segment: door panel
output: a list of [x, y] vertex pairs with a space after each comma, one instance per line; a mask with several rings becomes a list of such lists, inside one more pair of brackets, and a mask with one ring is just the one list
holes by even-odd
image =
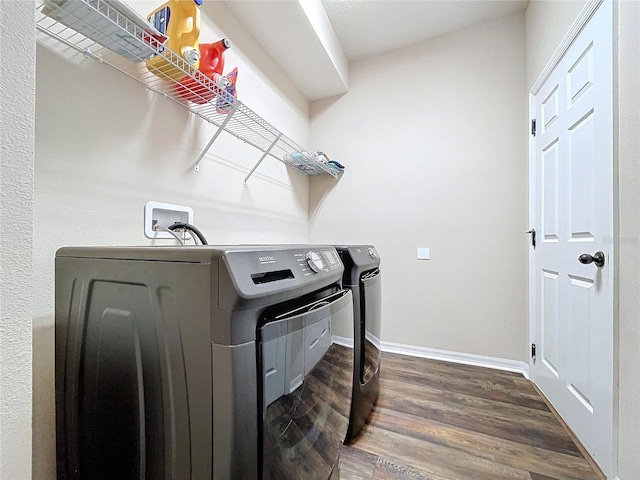
[[573, 395], [582, 403], [588, 405], [588, 410], [592, 412], [590, 377], [590, 356], [592, 352], [591, 337], [591, 327], [590, 322], [584, 320], [592, 318], [591, 304], [593, 291], [593, 280], [569, 275], [570, 288], [569, 292], [570, 304], [570, 330], [569, 335], [571, 339], [569, 352], [568, 364], [573, 367], [571, 374], [568, 378]]
[[575, 63], [570, 67], [567, 75], [568, 83], [568, 95], [570, 106], [576, 103], [584, 93], [585, 94], [594, 83], [593, 66], [593, 42], [591, 42]]
[[560, 205], [559, 192], [559, 148], [558, 139], [556, 138], [553, 143], [544, 149], [542, 153], [542, 173], [543, 181], [541, 186], [543, 190], [541, 193], [542, 202], [543, 228], [542, 232], [544, 241], [558, 241], [559, 237], [559, 214], [558, 210]]
[[542, 279], [543, 279], [542, 292], [542, 312], [541, 325], [543, 341], [541, 343], [541, 356], [542, 360], [553, 375], [558, 376], [559, 352], [558, 312], [559, 304], [558, 294], [559, 288], [558, 282], [559, 276], [558, 272], [543, 270]]
[[[541, 233], [537, 248], [533, 252], [533, 282], [534, 341], [539, 347], [539, 359], [532, 365], [532, 377], [606, 474], [610, 473], [612, 461], [613, 347], [613, 222], [612, 7], [610, 2], [603, 2], [535, 95], [532, 102], [533, 118], [540, 119], [540, 132], [532, 141], [534, 178], [533, 207], [534, 228]], [[605, 253], [605, 266], [578, 262], [580, 254], [594, 254], [599, 250]]]
[[575, 124], [568, 128], [568, 167], [570, 171], [569, 178], [569, 223], [570, 239], [574, 241], [593, 241], [595, 201], [595, 167], [594, 144], [595, 140], [594, 117], [594, 111], [592, 110]]
[[559, 110], [559, 86], [556, 84], [552, 91], [548, 96], [542, 103], [542, 115], [543, 125], [544, 129], [543, 132], [546, 132], [553, 124], [558, 118]]

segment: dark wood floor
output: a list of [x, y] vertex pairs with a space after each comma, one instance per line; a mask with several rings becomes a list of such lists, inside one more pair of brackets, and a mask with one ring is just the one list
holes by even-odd
[[342, 450], [340, 480], [366, 479], [385, 480], [391, 479], [414, 480], [512, 479], [531, 480], [566, 479], [594, 480], [603, 478], [593, 470], [562, 426], [529, 381], [519, 374], [392, 354], [383, 353], [379, 399], [367, 424], [356, 439]]

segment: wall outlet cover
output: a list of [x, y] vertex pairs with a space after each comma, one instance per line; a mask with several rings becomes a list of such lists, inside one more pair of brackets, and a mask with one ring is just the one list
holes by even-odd
[[417, 259], [420, 260], [429, 260], [430, 258], [430, 249], [426, 247], [418, 247], [417, 250]]

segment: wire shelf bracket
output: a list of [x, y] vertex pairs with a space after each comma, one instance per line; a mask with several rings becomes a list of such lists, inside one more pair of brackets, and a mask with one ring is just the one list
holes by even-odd
[[262, 162], [266, 157], [266, 156], [270, 154], [271, 150], [276, 144], [279, 140], [283, 134], [279, 134], [278, 136], [263, 154], [261, 157], [248, 174], [245, 178], [244, 181], [244, 186], [247, 186], [247, 182], [248, 180], [257, 168]]
[[238, 105], [236, 103], [232, 108], [227, 117], [218, 128], [213, 136], [207, 145], [201, 153], [194, 164], [194, 171], [199, 172], [200, 170], [200, 163], [206, 154], [218, 137], [222, 131], [225, 131], [225, 128], [232, 118], [237, 109]]

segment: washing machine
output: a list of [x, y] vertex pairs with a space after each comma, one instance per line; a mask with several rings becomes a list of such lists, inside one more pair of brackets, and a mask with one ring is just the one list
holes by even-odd
[[55, 366], [57, 479], [219, 479], [293, 479], [320, 480], [337, 477], [340, 449], [348, 429], [354, 352], [334, 341], [334, 329], [353, 328], [352, 290], [342, 288], [343, 263], [334, 247], [202, 246], [192, 247], [64, 247], [56, 254], [55, 319]]
[[343, 277], [343, 286], [351, 290], [353, 295], [354, 321], [353, 339], [354, 349], [354, 369], [352, 391], [352, 405], [346, 442], [355, 437], [360, 431], [370, 414], [378, 396], [381, 355], [381, 285], [380, 258], [374, 246], [370, 245], [335, 246], [345, 267]]

